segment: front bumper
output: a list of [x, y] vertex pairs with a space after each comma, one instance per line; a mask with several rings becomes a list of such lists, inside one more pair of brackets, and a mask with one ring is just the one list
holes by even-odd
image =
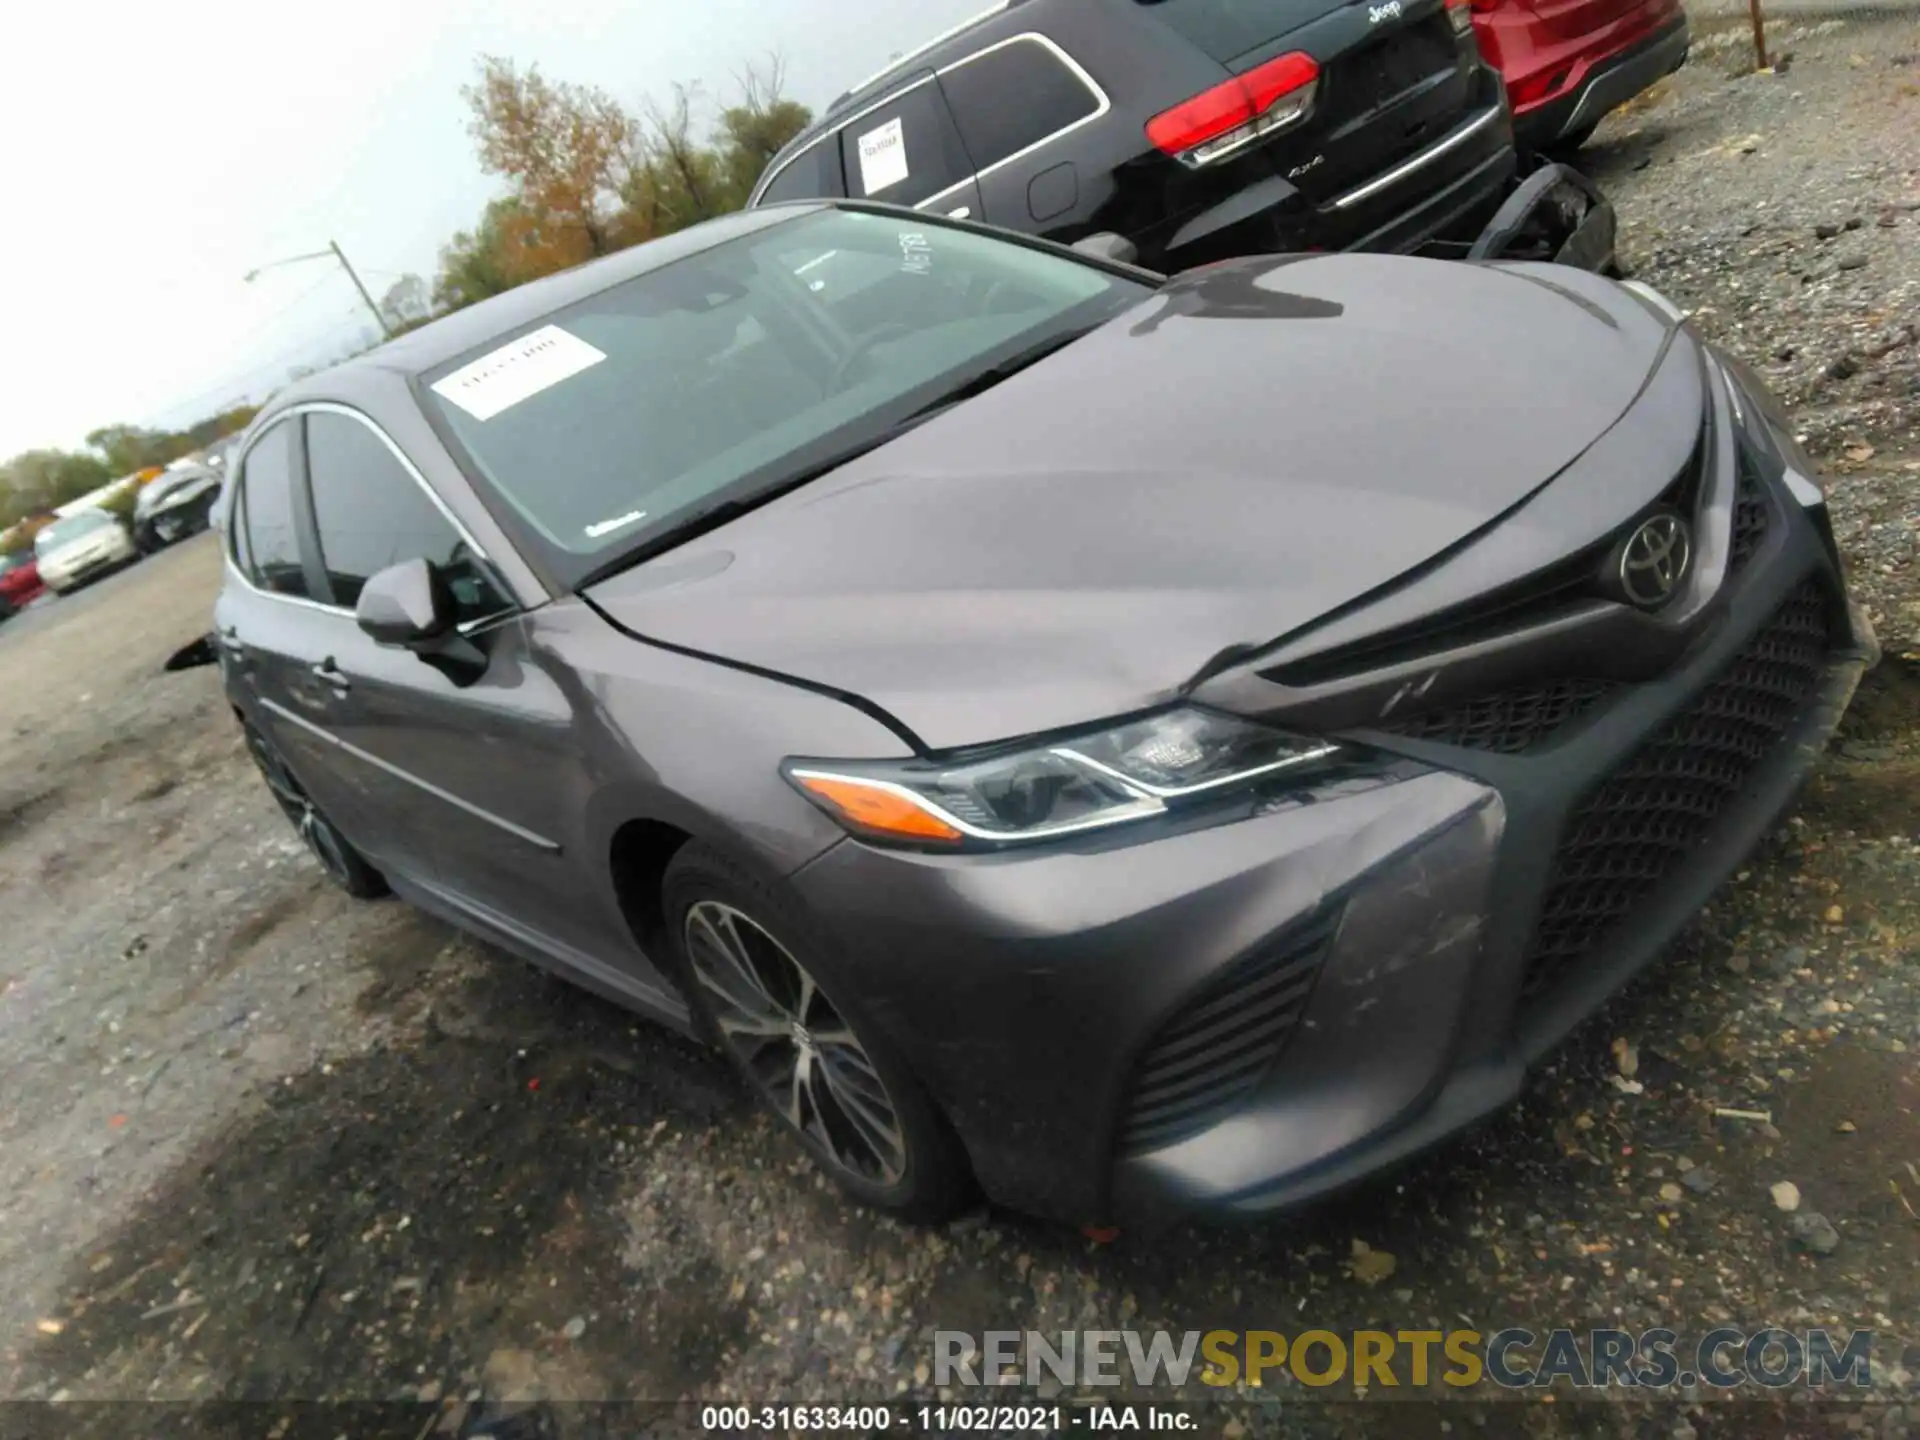
[[[1773, 484], [1766, 493], [1775, 521], [1764, 544], [1725, 585], [1714, 627], [1662, 678], [1632, 686], [1534, 753], [1492, 754], [1409, 740], [1393, 777], [1342, 781], [1310, 796], [1243, 797], [1235, 814], [1168, 823], [1158, 838], [1132, 833], [1021, 854], [917, 855], [839, 844], [793, 877], [804, 899], [836, 932], [850, 988], [929, 1087], [967, 1146], [983, 1188], [1003, 1204], [1071, 1221], [1136, 1222], [1191, 1208], [1258, 1214], [1316, 1198], [1426, 1147], [1512, 1101], [1529, 1066], [1662, 950], [1775, 821], [1816, 759], [1875, 652], [1862, 618], [1847, 612], [1826, 517]], [[1833, 609], [1804, 694], [1756, 763], [1742, 770], [1700, 841], [1577, 958], [1542, 977], [1535, 934], [1555, 885], [1556, 851], [1586, 805], [1650, 743], [1705, 705], [1805, 601], [1810, 585]]]
[[138, 552], [130, 545], [92, 556], [84, 560], [50, 570], [42, 567], [42, 578], [48, 588], [61, 592], [69, 591], [95, 579], [101, 578], [138, 558]]

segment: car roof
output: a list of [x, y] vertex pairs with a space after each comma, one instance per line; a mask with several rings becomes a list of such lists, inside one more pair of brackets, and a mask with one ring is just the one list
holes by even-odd
[[737, 238], [834, 205], [826, 201], [801, 201], [749, 211], [735, 212], [526, 283], [431, 322], [364, 353], [289, 385], [275, 396], [269, 410], [276, 412], [303, 401], [327, 398], [348, 385], [373, 378], [366, 371], [410, 378], [431, 370], [484, 344], [602, 291]]

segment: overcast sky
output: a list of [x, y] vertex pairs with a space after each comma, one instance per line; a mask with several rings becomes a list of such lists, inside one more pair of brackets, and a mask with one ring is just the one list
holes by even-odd
[[406, 271], [431, 279], [441, 243], [476, 219], [497, 183], [478, 172], [458, 92], [482, 52], [538, 64], [550, 78], [596, 84], [633, 106], [684, 81], [725, 99], [736, 71], [774, 50], [786, 59], [789, 94], [817, 108], [900, 52], [984, 7], [984, 0], [341, 0], [304, 11], [225, 0], [183, 0], [159, 6], [28, 5], [8, 19], [9, 76], [0, 87], [0, 132], [8, 135], [8, 214], [0, 229], [0, 319], [11, 355], [0, 412], [0, 460], [31, 446], [79, 447], [87, 431], [114, 422], [177, 426], [266, 391], [294, 364], [330, 358], [372, 325], [343, 273], [328, 261], [285, 266], [244, 284], [247, 270], [338, 241], [376, 296]]

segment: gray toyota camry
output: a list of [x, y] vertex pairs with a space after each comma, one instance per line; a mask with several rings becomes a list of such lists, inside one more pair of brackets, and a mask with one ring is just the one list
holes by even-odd
[[510, 291], [281, 392], [251, 428], [233, 468], [216, 645], [233, 707], [273, 795], [334, 879], [356, 895], [401, 897], [719, 1047], [823, 1169], [861, 1200], [923, 1218], [974, 1195], [1078, 1224], [1128, 1223], [1194, 1208], [1253, 1214], [1301, 1203], [1409, 1155], [1514, 1099], [1526, 1068], [1663, 948], [1776, 819], [1832, 730], [1875, 646], [1845, 591], [1819, 479], [1756, 377], [1700, 340], [1657, 292], [1568, 269], [1347, 254], [1269, 257], [1164, 277], [1025, 238], [882, 206], [802, 203], [739, 214]]

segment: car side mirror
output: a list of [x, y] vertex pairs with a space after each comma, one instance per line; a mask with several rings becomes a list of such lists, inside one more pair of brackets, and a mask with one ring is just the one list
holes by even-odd
[[455, 604], [444, 577], [426, 560], [416, 558], [385, 568], [366, 580], [356, 603], [356, 620], [361, 629], [379, 644], [412, 648], [438, 640], [454, 628]]
[[1133, 242], [1114, 232], [1098, 232], [1074, 242], [1071, 249], [1094, 258], [1116, 263], [1132, 265], [1138, 260], [1138, 248]]

